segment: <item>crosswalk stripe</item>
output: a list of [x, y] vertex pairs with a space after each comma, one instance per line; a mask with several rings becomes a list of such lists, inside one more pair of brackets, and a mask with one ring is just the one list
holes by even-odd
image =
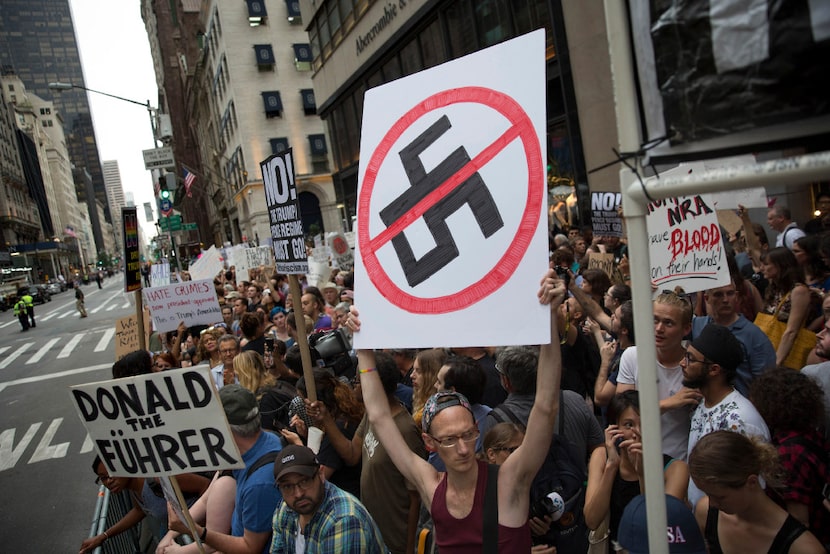
[[0, 364], [0, 369], [4, 369], [20, 356], [28, 350], [34, 343], [29, 342], [22, 345], [15, 351], [8, 355]]
[[57, 356], [58, 359], [67, 358], [72, 352], [77, 345], [81, 340], [86, 333], [80, 333], [73, 336], [72, 338], [65, 346]]
[[0, 328], [4, 328], [14, 324], [19, 323], [17, 319], [15, 319], [13, 320], [8, 322], [1, 325], [0, 324]]
[[125, 302], [122, 306], [122, 309], [126, 309], [130, 307], [132, 304], [128, 301], [129, 302]]
[[64, 313], [59, 316], [58, 315], [58, 319], [62, 319], [74, 313], [75, 313], [74, 309], [73, 311], [69, 311]]
[[93, 351], [98, 352], [104, 351], [107, 347], [115, 332], [115, 328], [111, 328], [106, 330]]
[[113, 304], [107, 307], [106, 311], [111, 311], [115, 309], [118, 309], [118, 306]]
[[51, 348], [55, 344], [61, 339], [59, 338], [54, 338], [49, 341], [42, 347], [38, 351], [38, 352], [27, 361], [26, 364], [33, 364], [39, 362], [43, 357]]
[[38, 321], [47, 321], [52, 318], [58, 315], [58, 311], [55, 311], [43, 317], [38, 316]]
[[1, 355], [12, 347], [8, 346], [3, 346], [5, 347], [0, 347], [0, 355]]

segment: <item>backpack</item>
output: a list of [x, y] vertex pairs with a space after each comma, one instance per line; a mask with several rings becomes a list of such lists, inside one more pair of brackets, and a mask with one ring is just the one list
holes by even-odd
[[[530, 517], [551, 512], [551, 501], [547, 496], [553, 492], [558, 493], [564, 502], [564, 511], [560, 518], [552, 524], [547, 534], [542, 537], [534, 537], [534, 544], [547, 544], [556, 547], [559, 552], [586, 552], [588, 547], [588, 529], [584, 519], [583, 509], [585, 500], [586, 474], [575, 446], [563, 435], [564, 421], [564, 397], [560, 391], [560, 403], [558, 419], [558, 429], [554, 434], [546, 457], [531, 485], [530, 494]], [[525, 426], [526, 422], [522, 421], [508, 408], [502, 405], [493, 409], [490, 414], [498, 422], [512, 422]]]
[[[291, 401], [298, 394], [296, 388], [292, 385], [284, 381], [278, 380], [275, 385], [263, 391], [259, 401], [260, 411], [263, 429], [278, 431], [283, 428], [289, 427], [289, 409]], [[264, 409], [265, 405], [272, 409]]]

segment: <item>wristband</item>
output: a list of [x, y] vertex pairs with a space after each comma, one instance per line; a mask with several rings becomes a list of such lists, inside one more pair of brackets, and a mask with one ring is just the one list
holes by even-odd
[[108, 532], [104, 531], [101, 533], [105, 536], [104, 541], [105, 543], [109, 538]]
[[364, 374], [374, 372], [376, 371], [376, 368], [362, 368], [357, 370], [359, 374]]
[[206, 542], [206, 538], [208, 530], [206, 526], [204, 528], [203, 526], [203, 531], [201, 534], [199, 538], [202, 543]]

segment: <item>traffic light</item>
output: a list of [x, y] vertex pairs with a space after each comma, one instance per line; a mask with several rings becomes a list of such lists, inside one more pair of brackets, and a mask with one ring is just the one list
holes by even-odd
[[159, 194], [161, 199], [166, 200], [170, 198], [170, 192], [167, 187], [166, 185], [162, 185], [161, 189]]

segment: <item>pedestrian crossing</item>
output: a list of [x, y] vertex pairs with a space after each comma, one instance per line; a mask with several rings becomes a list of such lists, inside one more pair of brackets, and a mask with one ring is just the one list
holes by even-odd
[[[35, 307], [36, 319], [37, 323], [46, 322], [52, 319], [63, 319], [69, 317], [80, 317], [73, 302], [72, 304], [60, 309], [53, 309], [51, 312], [40, 315], [45, 308], [38, 306]], [[87, 311], [91, 314], [97, 313], [101, 311], [109, 312], [118, 309], [127, 309], [134, 305], [128, 301], [122, 302], [117, 302], [109, 303]], [[0, 330], [11, 326], [20, 325], [16, 317], [4, 323], [0, 324]]]
[[80, 332], [62, 337], [51, 338], [45, 344], [35, 340], [19, 343], [13, 346], [0, 346], [0, 370], [4, 369], [13, 364], [20, 365], [29, 365], [70, 358], [74, 353], [83, 352], [88, 354], [91, 349], [95, 353], [109, 351], [114, 352], [114, 344], [115, 328], [99, 328]]

